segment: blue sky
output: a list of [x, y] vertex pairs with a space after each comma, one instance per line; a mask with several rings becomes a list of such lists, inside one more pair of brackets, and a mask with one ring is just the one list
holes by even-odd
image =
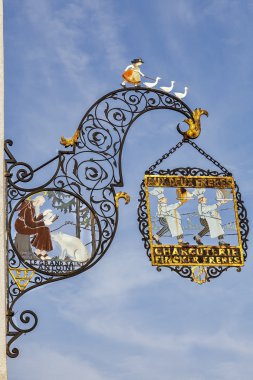
[[[5, 54], [5, 136], [14, 140], [13, 151], [17, 159], [38, 165], [51, 158], [60, 147], [59, 140], [61, 135], [71, 136], [85, 112], [97, 98], [119, 87], [122, 72], [134, 57], [142, 57], [145, 63], [142, 67], [147, 76], [161, 76], [161, 85], [168, 86], [171, 80], [176, 80], [175, 91], [182, 91], [186, 84], [190, 89], [185, 101], [192, 108], [201, 107], [209, 110], [209, 119], [203, 118], [202, 131], [198, 144], [218, 159], [234, 176], [239, 185], [250, 219], [253, 212], [252, 201], [252, 133], [253, 43], [253, 1], [221, 0], [144, 0], [135, 1], [85, 0], [10, 0], [4, 4]], [[27, 294], [18, 306], [20, 312], [25, 307], [35, 310], [39, 317], [39, 324], [35, 331], [18, 340], [21, 356], [8, 362], [10, 380], [74, 379], [105, 380], [212, 380], [251, 380], [253, 371], [252, 282], [252, 250], [250, 242], [247, 262], [241, 273], [231, 270], [209, 284], [199, 286], [181, 278], [165, 269], [158, 273], [149, 263], [138, 231], [137, 214], [139, 185], [147, 168], [181, 138], [174, 128], [182, 119], [180, 115], [166, 110], [146, 114], [133, 125], [126, 140], [123, 155], [124, 188], [131, 196], [131, 203], [126, 206], [120, 204], [120, 217], [118, 231], [109, 251], [96, 266], [83, 275], [40, 288]], [[209, 164], [191, 150], [185, 148], [164, 164], [164, 168], [192, 163], [208, 169]]]

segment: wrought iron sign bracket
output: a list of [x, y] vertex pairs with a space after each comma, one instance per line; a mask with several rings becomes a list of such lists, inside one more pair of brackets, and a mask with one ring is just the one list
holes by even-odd
[[[127, 192], [115, 192], [115, 187], [124, 187], [121, 160], [124, 143], [130, 128], [137, 119], [147, 112], [161, 109], [175, 111], [185, 117], [185, 122], [189, 128], [184, 133], [178, 124], [177, 129], [183, 137], [183, 142], [179, 143], [148, 169], [148, 173], [155, 173], [156, 166], [186, 142], [205, 155], [191, 140], [197, 138], [201, 132], [200, 119], [201, 115], [208, 115], [207, 111], [199, 109], [193, 111], [180, 99], [163, 91], [141, 87], [114, 90], [98, 99], [86, 112], [72, 138], [61, 137], [61, 144], [70, 150], [62, 151], [35, 169], [29, 163], [17, 161], [10, 149], [12, 141], [6, 140], [5, 145], [6, 161], [6, 229], [8, 237], [7, 248], [7, 276], [8, 280], [7, 307], [7, 355], [13, 358], [18, 356], [19, 352], [13, 345], [17, 338], [34, 329], [38, 322], [37, 315], [29, 309], [15, 315], [19, 322], [14, 321], [14, 305], [27, 292], [42, 285], [78, 275], [93, 267], [107, 252], [114, 238], [118, 223], [118, 200], [124, 197], [126, 204], [131, 200]], [[147, 216], [145, 205], [145, 191], [142, 183], [139, 213], [140, 228], [146, 249], [150, 248], [148, 237], [148, 226], [143, 218]], [[248, 226], [245, 210], [241, 201], [241, 217], [244, 212], [245, 236], [246, 240]], [[189, 271], [182, 269], [177, 272], [184, 277], [189, 277]], [[46, 179], [39, 175], [44, 168], [50, 174]], [[180, 174], [192, 175], [194, 169], [184, 171]], [[237, 193], [237, 198], [240, 203], [240, 193]]]

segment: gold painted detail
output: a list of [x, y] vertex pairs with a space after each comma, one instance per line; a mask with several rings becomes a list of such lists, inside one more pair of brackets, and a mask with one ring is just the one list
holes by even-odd
[[235, 186], [233, 177], [225, 177], [203, 176], [184, 176], [162, 175], [145, 175], [144, 179], [146, 186], [153, 187], [157, 186], [160, 187], [175, 187], [180, 188], [178, 187], [187, 188], [212, 188], [227, 189], [229, 188], [234, 189]]
[[198, 108], [193, 111], [193, 118], [185, 119], [184, 122], [188, 124], [189, 128], [186, 132], [185, 130], [185, 132], [180, 129], [179, 124], [177, 125], [177, 129], [180, 134], [184, 136], [184, 139], [195, 139], [200, 135], [201, 129], [200, 118], [203, 114], [204, 115], [208, 117], [208, 113], [207, 111], [200, 108]]
[[178, 200], [181, 202], [181, 205], [185, 203], [189, 200], [192, 199], [191, 193], [184, 188], [185, 187], [181, 187], [176, 189], [177, 199]]
[[46, 191], [42, 191], [35, 193], [28, 197], [27, 198], [28, 200], [32, 200], [32, 197], [36, 195], [37, 197], [38, 195], [47, 196], [48, 194], [48, 192]]
[[13, 279], [17, 285], [20, 290], [25, 290], [33, 276], [34, 276], [34, 270], [29, 269], [13, 268], [9, 267], [9, 271]]
[[206, 282], [207, 280], [207, 271], [205, 267], [195, 266], [191, 268], [192, 274], [192, 278], [194, 282], [200, 284], [200, 285]]
[[78, 139], [80, 135], [80, 131], [78, 130], [76, 130], [76, 131], [72, 137], [70, 138], [66, 138], [63, 136], [61, 136], [60, 144], [66, 146], [64, 147], [72, 146], [76, 144]]
[[119, 207], [119, 202], [118, 202], [120, 198], [124, 198], [125, 200], [125, 204], [128, 204], [130, 202], [130, 198], [129, 194], [128, 194], [125, 192], [118, 192], [115, 196], [116, 209], [117, 208]]

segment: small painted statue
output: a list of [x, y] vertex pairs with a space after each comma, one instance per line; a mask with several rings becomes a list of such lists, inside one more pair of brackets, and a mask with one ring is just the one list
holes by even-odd
[[136, 58], [138, 59], [133, 59], [131, 62], [132, 64], [126, 67], [126, 68], [123, 74], [122, 75], [123, 79], [124, 79], [122, 83], [121, 82], [122, 87], [125, 87], [127, 82], [134, 85], [135, 86], [139, 86], [141, 83], [141, 75], [142, 77], [146, 76], [140, 71], [140, 66], [144, 63], [142, 59], [140, 58]]

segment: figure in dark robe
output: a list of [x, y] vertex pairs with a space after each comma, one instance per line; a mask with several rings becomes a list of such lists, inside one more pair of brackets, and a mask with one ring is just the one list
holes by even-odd
[[35, 208], [39, 208], [45, 202], [45, 198], [42, 196], [38, 196], [32, 201], [28, 200], [24, 200], [18, 208], [17, 211], [19, 211], [18, 217], [15, 222], [15, 228], [18, 234], [33, 236], [31, 243], [34, 248], [35, 246], [35, 252], [39, 259], [43, 260], [47, 260], [51, 259], [47, 253], [53, 249], [51, 238], [50, 230], [48, 225], [52, 223], [51, 221], [43, 221], [44, 216], [43, 213], [36, 215], [36, 211]]

